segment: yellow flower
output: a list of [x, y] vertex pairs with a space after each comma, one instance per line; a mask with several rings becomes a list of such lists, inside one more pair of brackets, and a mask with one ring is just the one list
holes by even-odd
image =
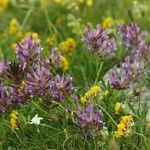
[[122, 131], [123, 130], [118, 130], [114, 132], [115, 137], [118, 138], [122, 137], [124, 134]]
[[46, 4], [46, 0], [40, 0], [40, 4], [41, 8], [45, 8]]
[[34, 32], [27, 32], [26, 35], [28, 37], [32, 36], [34, 40], [35, 39], [39, 39], [38, 33]]
[[82, 96], [80, 100], [81, 102], [81, 104], [86, 104], [87, 102], [87, 100], [85, 96]]
[[10, 116], [10, 120], [11, 128], [15, 130], [16, 130], [20, 129], [18, 127], [18, 112], [16, 111], [12, 111], [11, 115]]
[[7, 8], [10, 2], [10, 0], [0, 0], [0, 12]]
[[125, 115], [127, 116], [122, 116], [121, 119], [121, 123], [123, 123], [127, 126], [130, 126], [133, 121], [133, 119], [131, 115]]
[[105, 29], [110, 26], [111, 26], [113, 21], [112, 17], [107, 17], [103, 22], [102, 24], [102, 28]]
[[131, 128], [129, 127], [131, 127], [131, 123], [133, 122], [132, 116], [130, 115], [126, 116], [128, 115], [121, 117], [121, 121], [120, 122], [117, 126], [118, 130], [117, 128], [117, 131], [114, 132], [114, 136], [117, 138], [120, 138], [122, 136], [127, 136], [128, 135]]
[[69, 64], [68, 59], [67, 61], [66, 57], [62, 56], [61, 59], [61, 64], [63, 71], [64, 71], [68, 70]]
[[70, 38], [67, 39], [67, 40], [60, 43], [59, 46], [60, 50], [64, 53], [68, 53], [72, 52], [75, 47], [76, 47], [76, 43], [74, 39]]
[[12, 48], [14, 52], [16, 52], [16, 48], [17, 44], [15, 43], [14, 42], [11, 46], [11, 48]]
[[64, 3], [64, 0], [55, 0], [53, 1], [59, 4]]
[[19, 23], [16, 18], [12, 18], [10, 21], [9, 29], [9, 33], [12, 35], [18, 34], [17, 33], [19, 25]]
[[121, 103], [117, 102], [115, 106], [115, 114], [118, 115], [120, 111], [121, 107]]
[[125, 125], [125, 124], [121, 122], [121, 123], [117, 125], [118, 130], [125, 131], [126, 130]]
[[54, 44], [56, 41], [56, 35], [53, 35], [51, 36], [46, 39], [46, 43], [50, 46], [54, 45]]
[[80, 100], [82, 104], [85, 104], [86, 103], [88, 98], [92, 96], [101, 91], [101, 87], [96, 85], [96, 86], [91, 87], [91, 89], [87, 91], [84, 95], [85, 96], [82, 96]]
[[87, 0], [86, 4], [88, 5], [86, 6], [92, 6], [93, 4], [93, 0]]

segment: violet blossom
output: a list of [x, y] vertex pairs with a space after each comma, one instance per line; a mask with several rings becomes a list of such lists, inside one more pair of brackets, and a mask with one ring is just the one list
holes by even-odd
[[86, 27], [84, 31], [84, 34], [83, 41], [87, 46], [89, 50], [93, 53], [95, 53], [101, 56], [101, 57], [105, 57], [106, 56], [110, 57], [114, 56], [114, 51], [116, 50], [116, 46], [114, 38], [110, 38], [109, 35], [109, 30], [107, 29], [102, 29], [101, 25], [98, 24], [95, 29], [90, 28]]
[[102, 113], [98, 108], [95, 112], [94, 107], [94, 105], [92, 104], [88, 104], [88, 105], [83, 107], [79, 109], [75, 112], [76, 116], [77, 124], [78, 126], [83, 128], [88, 135], [93, 136], [94, 132], [94, 130], [98, 129], [97, 130], [97, 131], [102, 129], [104, 124], [103, 119], [103, 115]]
[[73, 92], [74, 86], [73, 88], [72, 80], [72, 76], [71, 78], [68, 74], [68, 76], [64, 76], [63, 74], [62, 78], [60, 75], [56, 75], [56, 77], [52, 84], [51, 89], [52, 94], [51, 92], [51, 94], [53, 99], [56, 100], [64, 100], [69, 93], [72, 92]]
[[115, 67], [112, 70], [110, 76], [110, 83], [114, 88], [119, 89], [125, 89], [131, 87], [132, 83], [137, 76], [141, 73], [141, 69], [143, 68], [143, 61], [141, 60], [141, 56], [139, 52], [140, 51], [135, 51], [130, 57], [128, 56], [126, 57], [124, 62], [123, 62], [119, 68]]
[[0, 112], [5, 112], [11, 105], [10, 92], [11, 88], [9, 87], [5, 87], [1, 84], [3, 83], [0, 83]]
[[34, 97], [35, 95], [40, 96], [44, 96], [44, 95], [46, 96], [48, 94], [51, 87], [51, 83], [52, 79], [51, 73], [43, 66], [40, 67], [36, 69], [32, 69], [27, 75], [27, 79], [26, 84], [27, 82], [29, 92], [32, 93], [33, 93]]
[[126, 25], [121, 25], [119, 28], [119, 33], [122, 39], [123, 45], [127, 51], [128, 50], [130, 49], [131, 51], [132, 49], [137, 50], [139, 47], [139, 45], [143, 45], [145, 44], [145, 40], [147, 36], [147, 31], [141, 31], [140, 27], [138, 27], [138, 25], [136, 23], [132, 22]]
[[38, 40], [33, 38], [32, 35], [29, 37], [25, 37], [22, 42], [18, 43], [16, 49], [17, 58], [19, 59], [20, 63], [21, 66], [23, 70], [27, 67], [28, 69], [33, 67], [37, 64], [35, 63], [38, 63], [40, 59], [40, 54], [42, 50], [41, 46], [40, 45]]

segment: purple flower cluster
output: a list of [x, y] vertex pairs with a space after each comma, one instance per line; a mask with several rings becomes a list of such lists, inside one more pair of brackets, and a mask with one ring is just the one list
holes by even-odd
[[9, 106], [10, 108], [11, 102], [11, 98], [10, 93], [9, 95], [10, 89], [7, 87], [3, 87], [2, 83], [0, 83], [0, 112], [5, 112], [6, 110], [6, 108], [7, 110]]
[[72, 77], [68, 76], [64, 77], [66, 76], [62, 76], [62, 77], [59, 75], [58, 74], [55, 78], [55, 79], [51, 85], [52, 85], [51, 88], [51, 93], [53, 98], [57, 100], [64, 100], [69, 92], [72, 92], [74, 90], [72, 82]]
[[81, 108], [80, 108], [75, 112], [77, 120], [77, 124], [78, 126], [83, 128], [86, 132], [88, 135], [92, 136], [94, 135], [94, 131], [95, 130], [97, 129], [97, 131], [95, 131], [96, 132], [99, 130], [101, 130], [102, 129], [104, 124], [103, 119], [103, 115], [101, 111], [97, 109], [95, 112], [94, 107], [94, 105], [93, 104], [89, 104], [85, 106]]
[[18, 43], [16, 49], [17, 58], [19, 59], [21, 68], [24, 70], [26, 68], [31, 69], [29, 68], [35, 67], [33, 66], [37, 64], [35, 63], [38, 63], [40, 59], [40, 56], [42, 49], [39, 43], [39, 41], [31, 36], [29, 37], [25, 37], [23, 41]]
[[132, 56], [132, 57], [127, 56], [124, 61], [119, 68], [115, 67], [112, 69], [110, 77], [110, 82], [113, 87], [117, 89], [125, 89], [131, 87], [132, 83], [137, 76], [141, 73], [141, 69], [143, 69], [143, 61], [139, 59], [141, 58], [139, 57], [141, 57], [139, 51], [135, 51]]
[[49, 92], [49, 91], [51, 87], [52, 77], [52, 76], [49, 70], [48, 71], [45, 67], [41, 66], [40, 68], [36, 68], [36, 69], [33, 68], [27, 75], [27, 79], [26, 83], [28, 87], [29, 92], [35, 96], [35, 95], [39, 96], [43, 96], [50, 93]]
[[89, 50], [93, 53], [95, 53], [101, 56], [102, 57], [106, 57], [104, 56], [110, 57], [114, 56], [114, 51], [116, 50], [116, 46], [114, 38], [110, 38], [109, 35], [109, 30], [107, 29], [102, 29], [101, 25], [98, 24], [95, 29], [90, 28], [86, 27], [84, 31], [84, 33], [83, 42], [88, 46]]
[[145, 31], [141, 32], [140, 27], [138, 27], [138, 25], [136, 23], [132, 22], [126, 25], [121, 25], [119, 28], [119, 32], [122, 39], [123, 45], [124, 46], [126, 50], [132, 50], [132, 49], [136, 50], [140, 47], [138, 46], [141, 46], [145, 44], [145, 40], [147, 36], [147, 32]]
[[130, 55], [126, 57], [124, 62], [121, 64], [119, 68], [115, 67], [112, 70], [110, 77], [110, 82], [113, 87], [117, 89], [125, 89], [131, 87], [132, 83], [141, 72], [142, 74], [145, 64], [149, 61], [150, 55], [150, 49], [149, 44], [146, 44], [147, 31], [142, 32], [138, 26], [134, 23], [132, 22], [127, 25], [123, 25], [119, 27], [119, 32], [123, 42], [123, 46], [127, 49], [125, 50], [131, 50], [128, 54]]
[[[0, 109], [3, 113], [6, 109], [7, 111], [8, 106], [12, 106], [17, 104], [20, 103], [24, 103], [35, 98], [39, 97], [43, 99], [44, 100], [57, 100], [57, 101], [61, 100], [61, 101], [65, 99], [70, 92], [73, 92], [74, 87], [73, 89], [72, 79], [70, 76], [58, 75], [54, 76], [51, 72], [51, 69], [54, 69], [55, 65], [60, 62], [61, 57], [60, 53], [55, 52], [57, 51], [52, 51], [52, 52], [49, 58], [48, 57], [44, 59], [41, 62], [40, 55], [42, 49], [38, 41], [31, 36], [29, 37], [24, 37], [26, 38], [22, 42], [18, 43], [16, 51], [17, 53], [17, 57], [19, 61], [19, 63], [10, 63], [6, 61], [0, 61]], [[49, 67], [50, 65], [54, 67], [50, 68]]]
[[53, 48], [50, 56], [51, 57], [47, 57], [41, 61], [41, 64], [46, 67], [50, 69], [54, 69], [59, 63], [60, 65], [61, 59], [61, 55], [57, 48], [54, 49]]
[[8, 72], [10, 69], [9, 62], [7, 61], [0, 61], [0, 77], [5, 77]]

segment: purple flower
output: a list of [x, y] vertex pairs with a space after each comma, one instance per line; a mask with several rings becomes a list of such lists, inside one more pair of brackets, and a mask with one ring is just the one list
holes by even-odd
[[56, 77], [52, 84], [51, 91], [52, 98], [54, 98], [54, 100], [64, 100], [70, 92], [72, 92], [74, 88], [73, 89], [72, 78], [69, 76], [64, 76], [63, 74], [62, 78], [60, 75], [56, 75]]
[[110, 79], [110, 83], [114, 88], [119, 89], [125, 89], [131, 87], [132, 83], [137, 76], [141, 71], [141, 70], [143, 67], [143, 61], [139, 59], [141, 58], [139, 57], [141, 57], [139, 51], [135, 51], [130, 57], [128, 55], [125, 59], [124, 64], [123, 62], [119, 68], [114, 67], [111, 72]]
[[40, 47], [39, 41], [35, 39], [31, 36], [29, 37], [24, 38], [23, 42], [18, 43], [16, 48], [17, 58], [19, 59], [20, 63], [21, 66], [23, 70], [27, 67], [28, 69], [31, 68], [36, 65], [37, 61], [38, 63], [40, 59], [40, 54], [42, 50], [41, 45]]
[[87, 27], [85, 28], [84, 33], [83, 41], [88, 47], [90, 51], [99, 55], [102, 57], [107, 56], [111, 57], [116, 49], [115, 39], [114, 41], [114, 39], [109, 37], [109, 33], [108, 29], [102, 29], [101, 25], [98, 24], [96, 27], [96, 29], [87, 28]]
[[94, 129], [96, 130], [97, 128], [98, 130], [103, 128], [104, 123], [103, 122], [103, 115], [101, 111], [97, 109], [97, 111], [94, 111], [94, 105], [92, 104], [88, 104], [88, 105], [77, 110], [75, 114], [76, 114], [77, 125], [80, 127], [82, 127], [88, 134], [93, 135]]
[[52, 69], [56, 67], [60, 62], [61, 60], [61, 56], [60, 52], [56, 49], [53, 49], [50, 55], [50, 57], [47, 57], [41, 61], [41, 64], [46, 67]]
[[128, 88], [131, 86], [131, 81], [129, 73], [128, 75], [128, 70], [127, 70], [123, 68], [119, 68], [117, 71], [117, 68], [113, 68], [110, 76], [110, 84], [115, 88], [120, 90]]
[[20, 103], [23, 104], [27, 102], [32, 98], [33, 98], [33, 94], [32, 91], [30, 91], [26, 82], [27, 81], [22, 81], [24, 82], [20, 85], [21, 86], [16, 88], [14, 87], [11, 93], [11, 100], [12, 104], [14, 104], [15, 105]]
[[10, 92], [11, 88], [9, 87], [5, 87], [1, 84], [3, 83], [0, 83], [0, 112], [5, 112], [11, 105]]
[[146, 44], [144, 45], [140, 45], [139, 50], [140, 53], [142, 58], [144, 59], [146, 63], [149, 63], [150, 61], [150, 44]]
[[3, 77], [4, 78], [10, 69], [9, 63], [10, 64], [9, 62], [4, 60], [5, 61], [0, 61], [0, 77]]
[[145, 44], [145, 40], [147, 36], [147, 32], [146, 31], [142, 32], [141, 31], [137, 24], [133, 22], [132, 22], [127, 25], [121, 25], [119, 28], [119, 32], [122, 39], [123, 45], [126, 49], [126, 50], [133, 49], [137, 50], [139, 47], [139, 45], [143, 45]]
[[49, 93], [49, 89], [50, 91], [51, 85], [52, 77], [50, 72], [44, 67], [42, 66], [36, 69], [32, 69], [30, 72], [30, 73], [27, 74], [27, 79], [26, 84], [27, 82], [28, 89], [31, 94], [32, 92], [34, 96], [47, 96]]

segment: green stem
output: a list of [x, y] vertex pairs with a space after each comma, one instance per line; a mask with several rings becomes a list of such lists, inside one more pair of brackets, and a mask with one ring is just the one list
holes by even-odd
[[49, 113], [44, 110], [40, 107], [39, 108], [39, 104], [38, 106], [33, 100], [32, 103], [37, 109], [41, 111], [48, 116], [51, 115]]
[[137, 132], [133, 132], [132, 134], [135, 134], [140, 136], [144, 138], [145, 140], [150, 141], [150, 139], [149, 139], [145, 136], [144, 135]]
[[97, 104], [96, 104], [99, 108], [103, 110], [103, 111], [111, 120], [114, 124], [116, 127], [117, 125], [117, 123], [115, 121], [107, 111], [101, 106]]
[[21, 26], [20, 30], [22, 31], [28, 20], [32, 13], [34, 9], [34, 7], [30, 7], [26, 14], [26, 15]]
[[103, 60], [101, 63], [98, 71], [97, 74], [94, 84], [96, 84], [97, 83], [102, 69], [103, 65]]

